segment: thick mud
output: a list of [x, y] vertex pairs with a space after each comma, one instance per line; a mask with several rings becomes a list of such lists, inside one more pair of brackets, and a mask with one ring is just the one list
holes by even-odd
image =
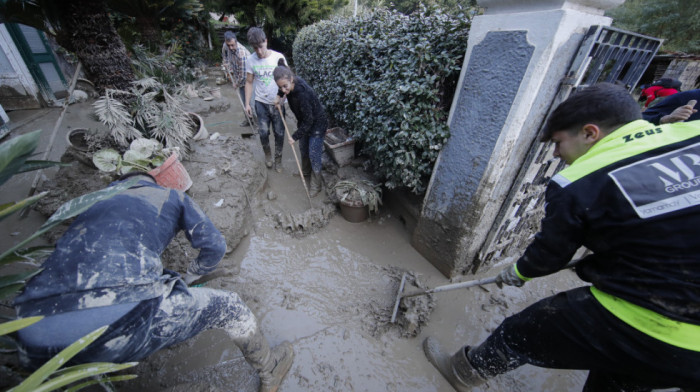
[[[285, 145], [282, 174], [265, 168], [258, 136], [250, 137], [251, 128], [238, 126], [245, 119], [232, 87], [223, 85], [223, 98], [192, 103], [192, 109], [202, 116], [212, 139], [193, 142], [189, 160], [183, 162], [194, 182], [188, 193], [204, 210], [226, 237], [228, 251], [216, 272], [203, 283], [207, 287], [237, 292], [253, 311], [272, 346], [288, 339], [294, 345], [295, 361], [279, 391], [449, 391], [453, 390], [425, 359], [420, 345], [426, 336], [434, 336], [453, 351], [466, 344], [479, 344], [505, 318], [540, 298], [580, 284], [574, 274], [568, 272], [527, 283], [522, 289], [507, 287], [501, 290], [493, 286], [475, 287], [403, 300], [396, 325], [389, 322], [403, 272], [409, 273], [409, 289], [433, 287], [449, 282], [410, 245], [410, 233], [388, 204], [366, 222], [350, 224], [336, 211], [336, 203], [324, 193], [309, 201], [299, 178], [292, 175], [298, 169], [289, 145]], [[117, 385], [119, 391], [257, 391], [258, 377], [222, 331], [207, 331], [188, 341], [155, 353], [130, 371], [140, 377]], [[560, 391], [581, 390], [586, 372], [544, 369], [526, 366], [493, 379], [474, 391]], [[84, 165], [63, 169], [41, 186], [52, 193], [39, 207], [46, 214], [68, 198], [105, 186], [112, 179]], [[166, 267], [181, 272], [196, 254], [183, 235], [179, 235], [162, 256]], [[336, 168], [326, 159], [324, 177], [327, 187], [338, 178], [349, 178], [362, 175], [358, 165]], [[81, 126], [91, 111], [90, 102], [70, 106], [74, 115], [66, 117], [72, 127]], [[496, 274], [497, 268], [464, 279], [479, 278]], [[19, 236], [3, 235], [3, 248]], [[293, 115], [287, 114], [291, 130], [295, 129]], [[43, 129], [51, 129], [54, 123], [47, 120]]]

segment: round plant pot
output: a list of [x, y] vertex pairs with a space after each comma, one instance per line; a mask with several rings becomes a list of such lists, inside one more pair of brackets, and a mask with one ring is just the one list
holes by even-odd
[[183, 191], [183, 192], [189, 189], [193, 183], [188, 173], [178, 158], [177, 154], [172, 154], [162, 165], [148, 172], [151, 175], [155, 178], [158, 185]]
[[364, 205], [357, 205], [351, 204], [341, 201], [340, 206], [341, 214], [347, 221], [355, 223], [362, 222], [368, 219], [369, 215], [369, 211], [368, 206]]
[[71, 130], [66, 134], [66, 138], [68, 145], [76, 150], [83, 152], [88, 152], [88, 145], [85, 137], [86, 137], [88, 130], [83, 128], [76, 128]]
[[188, 114], [191, 118], [195, 124], [193, 140], [202, 140], [208, 138], [209, 135], [202, 118], [197, 113], [189, 112]]

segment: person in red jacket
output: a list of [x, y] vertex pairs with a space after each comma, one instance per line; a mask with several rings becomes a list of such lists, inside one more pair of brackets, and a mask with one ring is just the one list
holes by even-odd
[[675, 79], [667, 78], [662, 78], [643, 90], [639, 99], [645, 99], [645, 103], [644, 108], [647, 108], [657, 99], [675, 94], [680, 92], [681, 82]]

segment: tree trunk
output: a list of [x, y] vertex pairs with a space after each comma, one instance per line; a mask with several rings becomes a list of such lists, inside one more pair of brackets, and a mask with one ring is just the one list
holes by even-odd
[[67, 38], [72, 42], [65, 47], [71, 47], [74, 51], [101, 95], [106, 88], [127, 89], [135, 78], [130, 59], [127, 54], [125, 46], [109, 18], [105, 4], [103, 0], [69, 0], [63, 2], [62, 20], [65, 24], [65, 31], [69, 33]]

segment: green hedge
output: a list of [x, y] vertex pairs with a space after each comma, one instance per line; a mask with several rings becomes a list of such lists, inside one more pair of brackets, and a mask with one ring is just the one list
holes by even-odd
[[425, 190], [435, 161], [441, 148], [449, 136], [447, 117], [467, 45], [467, 37], [471, 19], [463, 15], [447, 15], [437, 10], [428, 10], [408, 16], [387, 10], [379, 10], [353, 18], [339, 18], [320, 22], [302, 29], [294, 42], [293, 51], [296, 72], [314, 87], [325, 107], [334, 125], [343, 127], [361, 142], [364, 153], [370, 156], [374, 171], [384, 179], [386, 188], [407, 187], [417, 194]]

